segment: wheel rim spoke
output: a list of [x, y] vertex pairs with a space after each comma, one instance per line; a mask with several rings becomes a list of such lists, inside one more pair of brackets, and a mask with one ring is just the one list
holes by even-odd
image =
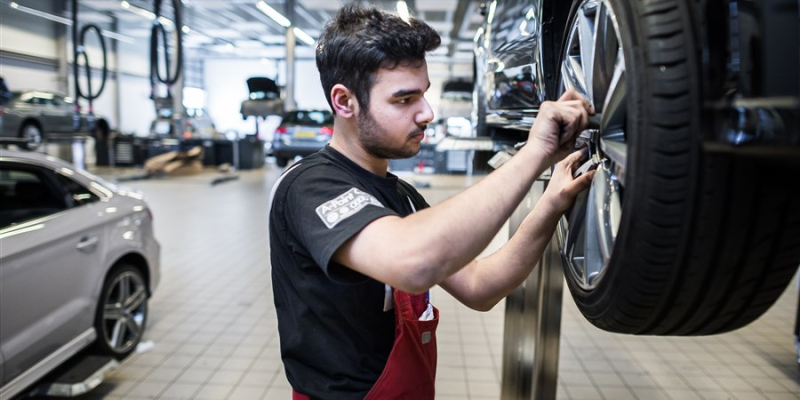
[[586, 215], [586, 205], [587, 197], [586, 193], [581, 193], [576, 200], [569, 217], [569, 229], [567, 232], [564, 246], [566, 255], [570, 262], [580, 270], [583, 268], [584, 254], [584, 248], [583, 244], [585, 232], [583, 228]]
[[[596, 12], [592, 66], [592, 92], [593, 96], [592, 101], [595, 106], [603, 105], [614, 72], [619, 46], [612, 20], [608, 14], [608, 10], [606, 6], [601, 3]], [[603, 112], [605, 110], [597, 107], [599, 111]]]
[[125, 333], [125, 322], [119, 319], [115, 324], [109, 339], [109, 344], [114, 348], [120, 348], [120, 343]]
[[624, 126], [627, 114], [625, 66], [625, 62], [623, 54], [620, 50], [617, 54], [612, 76], [604, 99], [602, 112], [601, 125], [600, 129], [607, 134], [621, 130]]
[[[126, 327], [130, 337], [136, 337], [139, 333], [141, 326], [132, 318], [128, 318], [126, 321]], [[126, 344], [123, 341], [122, 345]]]
[[106, 320], [116, 321], [122, 318], [123, 312], [122, 314], [122, 309], [121, 305], [117, 303], [118, 304], [108, 304], [104, 307], [104, 311], [103, 318]]
[[131, 313], [138, 309], [145, 300], [146, 296], [144, 288], [140, 286], [141, 287], [137, 287], [133, 294], [126, 299], [124, 304], [126, 305], [124, 307], [127, 312]]
[[582, 78], [585, 83], [584, 87], [586, 91], [585, 93], [590, 100], [593, 99], [592, 87], [593, 77], [593, 71], [594, 47], [592, 44], [594, 41], [594, 13], [596, 9], [596, 5], [591, 5], [594, 3], [587, 3], [581, 8], [578, 20], [578, 33], [580, 48], [580, 60], [583, 74]]

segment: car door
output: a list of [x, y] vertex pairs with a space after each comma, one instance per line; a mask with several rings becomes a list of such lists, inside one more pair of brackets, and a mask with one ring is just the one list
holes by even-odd
[[52, 99], [52, 118], [54, 126], [55, 126], [54, 131], [59, 132], [69, 132], [73, 131], [73, 111], [72, 104], [66, 101], [64, 97], [59, 95], [54, 95]]
[[0, 256], [0, 350], [3, 355], [4, 385], [75, 338], [91, 329], [95, 306], [91, 292], [97, 283], [97, 272], [102, 261], [102, 228], [90, 217], [97, 214], [91, 204], [74, 207], [75, 203], [66, 192], [53, 171], [45, 167], [23, 162], [16, 163], [0, 160], [0, 191], [3, 207], [0, 211], [0, 244], [3, 250]]

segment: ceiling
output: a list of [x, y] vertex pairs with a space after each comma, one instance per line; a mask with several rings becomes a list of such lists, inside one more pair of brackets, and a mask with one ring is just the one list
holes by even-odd
[[[285, 54], [286, 29], [268, 17], [256, 6], [258, 0], [183, 0], [184, 13], [181, 22], [189, 28], [184, 36], [184, 44], [189, 57], [280, 57]], [[441, 34], [442, 46], [428, 57], [429, 65], [441, 64], [448, 65], [472, 63], [473, 36], [484, 19], [478, 11], [481, 0], [406, 0], [411, 14], [424, 20]], [[150, 35], [150, 23], [142, 14], [143, 10], [152, 11], [154, 2], [150, 0], [128, 0], [129, 7], [124, 9], [120, 0], [79, 0], [80, 10], [80, 23], [96, 22], [107, 23], [113, 16], [117, 23], [117, 32], [135, 40], [147, 40]], [[316, 39], [324, 25], [341, 6], [349, 2], [345, 0], [294, 0], [295, 6], [293, 25], [298, 27]], [[376, 0], [361, 2], [394, 12], [397, 1]], [[299, 57], [313, 57], [313, 48], [298, 41], [296, 52]], [[287, 1], [265, 0], [269, 6], [286, 16]], [[172, 18], [171, 1], [163, 0], [162, 16]]]

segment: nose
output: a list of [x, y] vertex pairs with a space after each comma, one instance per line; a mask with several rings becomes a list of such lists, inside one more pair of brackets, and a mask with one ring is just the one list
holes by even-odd
[[415, 122], [419, 125], [426, 125], [433, 121], [434, 115], [432, 108], [426, 99], [423, 96], [422, 101], [422, 110], [416, 114], [416, 120]]

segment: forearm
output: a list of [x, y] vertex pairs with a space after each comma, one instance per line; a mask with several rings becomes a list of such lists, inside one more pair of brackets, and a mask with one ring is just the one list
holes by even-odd
[[465, 269], [444, 282], [442, 286], [463, 303], [476, 310], [487, 311], [508, 295], [526, 279], [540, 259], [553, 234], [561, 214], [552, 208], [549, 202], [540, 200], [522, 222], [516, 232], [503, 247], [496, 252], [471, 264]]
[[[436, 273], [431, 279], [431, 285], [435, 285], [454, 273], [472, 260], [485, 249], [528, 192], [534, 180], [550, 165], [546, 159], [534, 152], [525, 155], [519, 154], [502, 167], [492, 173], [476, 185], [428, 210], [406, 217], [408, 224], [420, 224], [410, 232], [416, 232], [418, 238], [421, 231], [427, 239], [421, 240], [427, 247], [426, 253], [433, 259], [429, 260]], [[430, 248], [429, 243], [438, 243], [435, 249]]]
[[523, 149], [505, 165], [490, 174], [475, 185], [439, 204], [403, 218], [387, 217], [374, 221], [341, 247], [334, 256], [335, 261], [380, 281], [409, 292], [422, 292], [440, 283], [473, 260], [490, 242], [530, 188], [533, 181], [549, 166], [546, 158], [532, 149]]

